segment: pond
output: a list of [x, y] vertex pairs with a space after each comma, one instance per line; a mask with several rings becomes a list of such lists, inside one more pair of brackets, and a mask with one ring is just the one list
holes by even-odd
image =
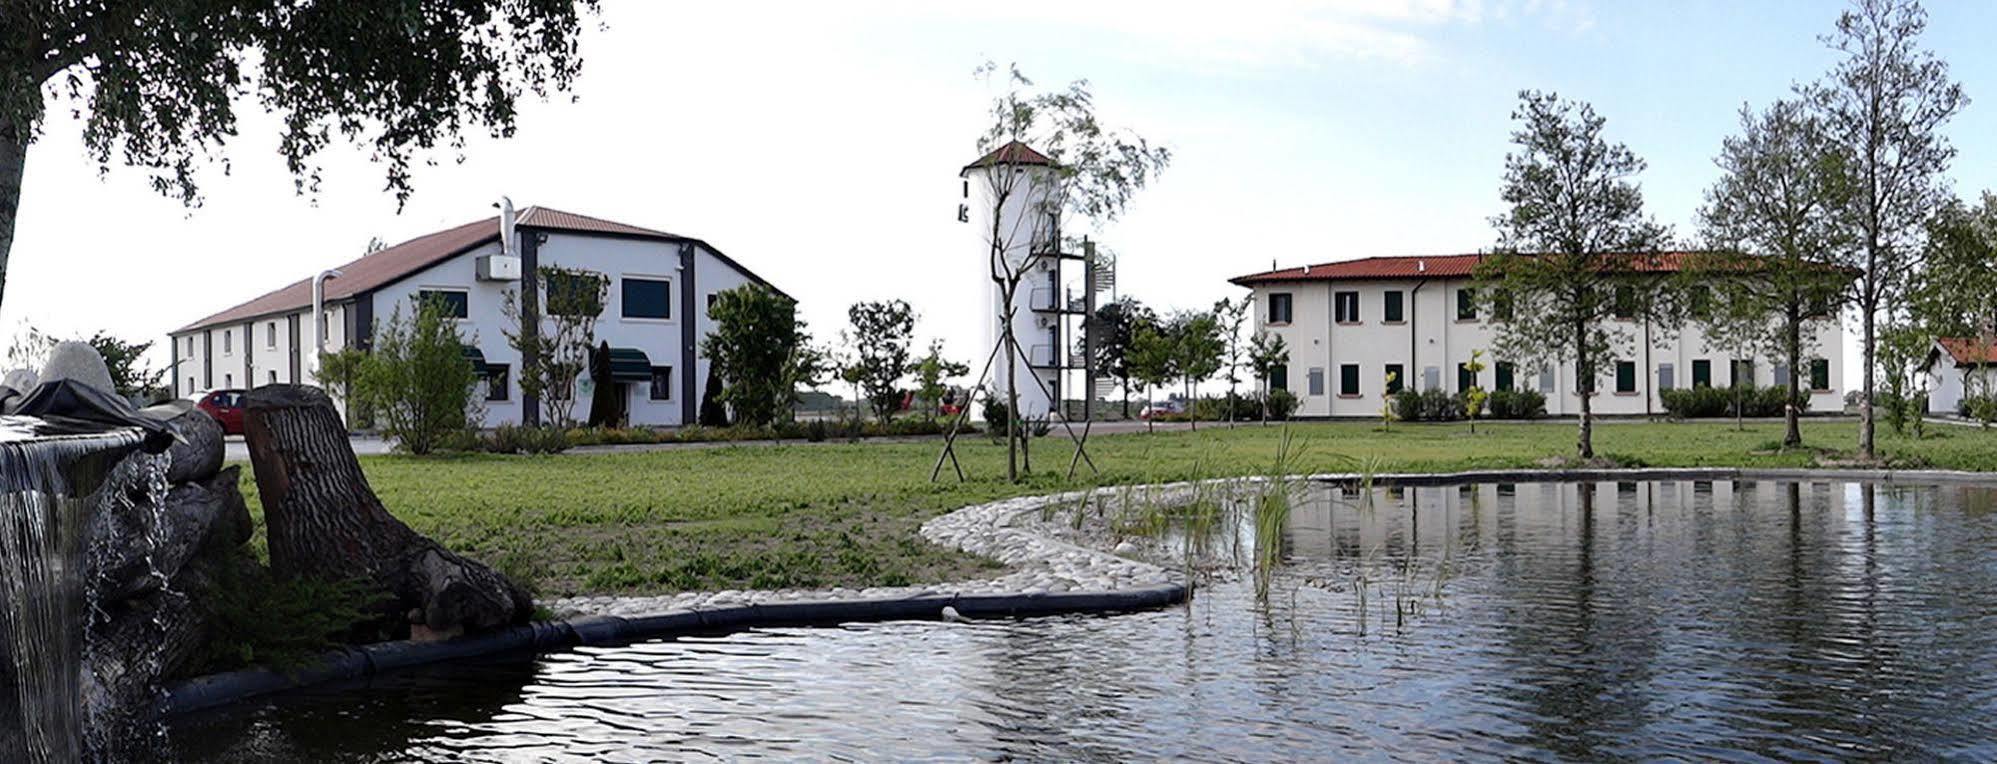
[[1450, 486], [1352, 491], [1317, 485], [1295, 491], [1281, 529], [1280, 566], [1252, 575], [1254, 521], [1221, 522], [1220, 538], [1201, 545], [1203, 583], [1188, 606], [1144, 613], [963, 623], [905, 622], [758, 630], [488, 661], [297, 694], [178, 721], [170, 736], [181, 759], [354, 761], [1016, 758], [1042, 760], [1161, 758], [1283, 760], [1486, 758], [1595, 759], [1997, 758], [1997, 488], [1980, 487], [1693, 481]]

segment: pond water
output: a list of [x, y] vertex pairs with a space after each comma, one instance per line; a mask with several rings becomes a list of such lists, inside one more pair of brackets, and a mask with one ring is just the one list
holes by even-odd
[[[1163, 758], [1281, 760], [1486, 758], [1575, 759], [1997, 758], [1997, 489], [1961, 486], [1871, 486], [1843, 483], [1646, 482], [1642, 483], [1485, 485], [1350, 492], [1319, 486], [1298, 493], [1282, 531], [1282, 559], [1259, 596], [1255, 576], [1221, 569], [1185, 607], [1125, 615], [966, 623], [898, 622], [815, 629], [768, 629], [492, 661], [297, 694], [179, 721], [171, 736], [181, 759], [355, 761], [1018, 758], [1040, 760]], [[1210, 551], [1219, 559], [1253, 543], [1253, 522], [1236, 522]]]

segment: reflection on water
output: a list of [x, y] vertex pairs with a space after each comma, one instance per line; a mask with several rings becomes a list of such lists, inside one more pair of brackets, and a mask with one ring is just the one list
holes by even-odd
[[[183, 722], [174, 737], [183, 758], [251, 760], [642, 760], [752, 757], [862, 759], [953, 757], [1052, 759], [1198, 758], [1213, 759], [1656, 758], [1997, 757], [1997, 491], [1968, 487], [1871, 487], [1849, 484], [1668, 482], [1492, 485], [1375, 490], [1371, 500], [1316, 487], [1297, 500], [1284, 534], [1286, 562], [1263, 601], [1241, 576], [1205, 587], [1188, 607], [1132, 615], [973, 623], [885, 623], [821, 629], [773, 629], [572, 652], [386, 680], [365, 689], [315, 693]], [[1396, 624], [1377, 596], [1363, 619], [1351, 582], [1356, 573], [1389, 577], [1397, 569], [1450, 571], [1421, 616]]]

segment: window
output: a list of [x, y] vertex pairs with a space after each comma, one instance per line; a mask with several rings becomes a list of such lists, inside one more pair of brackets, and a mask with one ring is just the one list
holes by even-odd
[[1493, 319], [1500, 321], [1510, 321], [1514, 314], [1514, 299], [1511, 293], [1505, 290], [1499, 290], [1493, 296]]
[[1658, 385], [1660, 390], [1672, 390], [1675, 386], [1675, 369], [1672, 363], [1663, 363], [1658, 366]]
[[1340, 395], [1356, 397], [1360, 395], [1360, 367], [1356, 364], [1345, 364], [1340, 366]]
[[1268, 310], [1268, 324], [1289, 324], [1292, 320], [1293, 295], [1289, 293], [1271, 293], [1269, 297]]
[[1612, 309], [1615, 317], [1621, 319], [1630, 319], [1635, 316], [1637, 307], [1634, 287], [1630, 285], [1619, 285], [1614, 288]]
[[275, 348], [277, 343], [277, 326], [275, 321], [267, 322], [266, 343], [266, 348]]
[[1359, 294], [1355, 291], [1341, 291], [1334, 294], [1335, 319], [1336, 323], [1359, 323]]
[[1809, 383], [1811, 391], [1827, 391], [1831, 389], [1829, 364], [1827, 359], [1818, 358], [1810, 360], [1809, 369]]
[[1477, 317], [1474, 289], [1462, 288], [1457, 291], [1456, 319], [1460, 321], [1474, 321]]
[[1471, 371], [1467, 363], [1459, 363], [1457, 370], [1457, 387], [1458, 391], [1466, 391], [1477, 385], [1477, 381], [1476, 374]]
[[1324, 394], [1324, 370], [1320, 367], [1313, 367], [1308, 370], [1307, 375], [1307, 384], [1308, 394], [1312, 396], [1320, 396]]
[[510, 401], [510, 391], [509, 366], [504, 364], [492, 364], [488, 363], [485, 368], [484, 382], [485, 386], [485, 400], [490, 401]]
[[443, 316], [458, 319], [468, 319], [468, 293], [460, 290], [418, 290], [417, 299], [421, 305], [437, 304]]
[[1772, 385], [1778, 387], [1786, 387], [1789, 382], [1790, 370], [1786, 365], [1777, 363], [1772, 365]]
[[1544, 366], [1539, 373], [1539, 391], [1550, 396], [1554, 393], [1556, 385], [1555, 369], [1550, 366]]
[[1404, 292], [1397, 290], [1384, 292], [1383, 307], [1383, 322], [1396, 323], [1405, 321]]
[[1516, 368], [1514, 363], [1506, 361], [1500, 361], [1495, 364], [1495, 390], [1508, 392], [1514, 390], [1516, 383]]
[[267, 384], [278, 384], [278, 373], [274, 370], [268, 371], [268, 380]]
[[654, 366], [651, 370], [650, 399], [656, 401], [672, 401], [673, 371], [672, 366]]
[[1711, 361], [1706, 359], [1697, 359], [1692, 362], [1692, 387], [1697, 388], [1712, 387]]
[[225, 330], [223, 336], [223, 353], [227, 354], [232, 352], [232, 330]]
[[1422, 387], [1423, 391], [1440, 389], [1440, 368], [1433, 366], [1428, 366], [1423, 368], [1423, 376]]
[[707, 313], [710, 317], [717, 300], [718, 294], [714, 293], [710, 293], [706, 295], [705, 305]]
[[1712, 291], [1709, 286], [1699, 285], [1693, 287], [1690, 293], [1688, 308], [1693, 318], [1700, 319], [1710, 318], [1712, 311]]
[[1749, 360], [1735, 359], [1730, 366], [1730, 386], [1752, 386], [1754, 381], [1753, 361]]
[[1287, 366], [1283, 364], [1278, 364], [1271, 369], [1269, 379], [1267, 384], [1270, 390], [1288, 390], [1287, 375]]
[[626, 277], [621, 281], [622, 314], [623, 318], [654, 319], [671, 319], [670, 282], [666, 280]]
[[1385, 369], [1385, 383], [1384, 387], [1387, 394], [1397, 394], [1403, 389], [1405, 381], [1405, 372], [1402, 364], [1386, 364]]
[[550, 315], [563, 316], [595, 316], [601, 314], [602, 308], [600, 296], [604, 281], [601, 275], [584, 271], [566, 271], [556, 270], [545, 273], [546, 312]]
[[191, 356], [194, 352], [194, 339], [191, 335], [185, 338], [186, 352]]
[[234, 388], [232, 374], [225, 373], [224, 378], [224, 388]]
[[1637, 390], [1637, 381], [1636, 364], [1631, 361], [1617, 361], [1615, 367], [1615, 391], [1619, 394], [1634, 394]]
[[187, 384], [186, 389], [190, 394], [196, 389], [195, 378], [191, 376], [187, 378]]

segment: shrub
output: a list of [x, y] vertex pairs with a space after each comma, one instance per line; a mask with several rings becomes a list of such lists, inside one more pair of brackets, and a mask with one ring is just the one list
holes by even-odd
[[1546, 415], [1546, 400], [1543, 394], [1534, 390], [1505, 390], [1491, 393], [1489, 404], [1489, 416], [1493, 419], [1524, 420], [1537, 419]]
[[425, 454], [452, 443], [452, 436], [464, 433], [468, 427], [467, 410], [476, 401], [471, 393], [478, 379], [464, 353], [464, 345], [453, 320], [446, 316], [441, 300], [415, 301], [413, 321], [406, 321], [398, 306], [387, 323], [377, 327], [375, 347], [363, 364], [356, 382], [355, 396], [377, 414], [383, 433], [396, 440], [399, 448], [415, 454]]
[[[372, 617], [370, 612], [380, 598], [365, 581], [330, 582], [312, 578], [280, 578], [250, 559], [233, 559], [216, 564], [216, 584], [207, 605], [213, 609], [212, 630], [195, 649], [187, 674], [198, 675], [260, 665], [280, 670], [294, 669], [354, 636], [357, 629]], [[230, 550], [227, 555], [247, 555], [246, 550]]]
[[1290, 419], [1300, 404], [1295, 394], [1285, 389], [1277, 389], [1269, 392], [1266, 397], [1266, 401], [1270, 419], [1281, 421]]
[[1980, 396], [1966, 396], [1958, 402], [1958, 414], [1964, 417], [1986, 423], [1997, 421], [1997, 396], [1987, 395]]
[[[1704, 387], [1667, 390], [1660, 392], [1660, 399], [1668, 415], [1674, 419], [1734, 417], [1738, 392], [1740, 416], [1755, 418], [1779, 417], [1784, 415], [1784, 402], [1787, 391], [1785, 387], [1755, 387], [1749, 386], [1738, 391], [1731, 388]], [[1809, 404], [1809, 395], [1799, 392], [1796, 402], [1799, 412], [1807, 412]]]

